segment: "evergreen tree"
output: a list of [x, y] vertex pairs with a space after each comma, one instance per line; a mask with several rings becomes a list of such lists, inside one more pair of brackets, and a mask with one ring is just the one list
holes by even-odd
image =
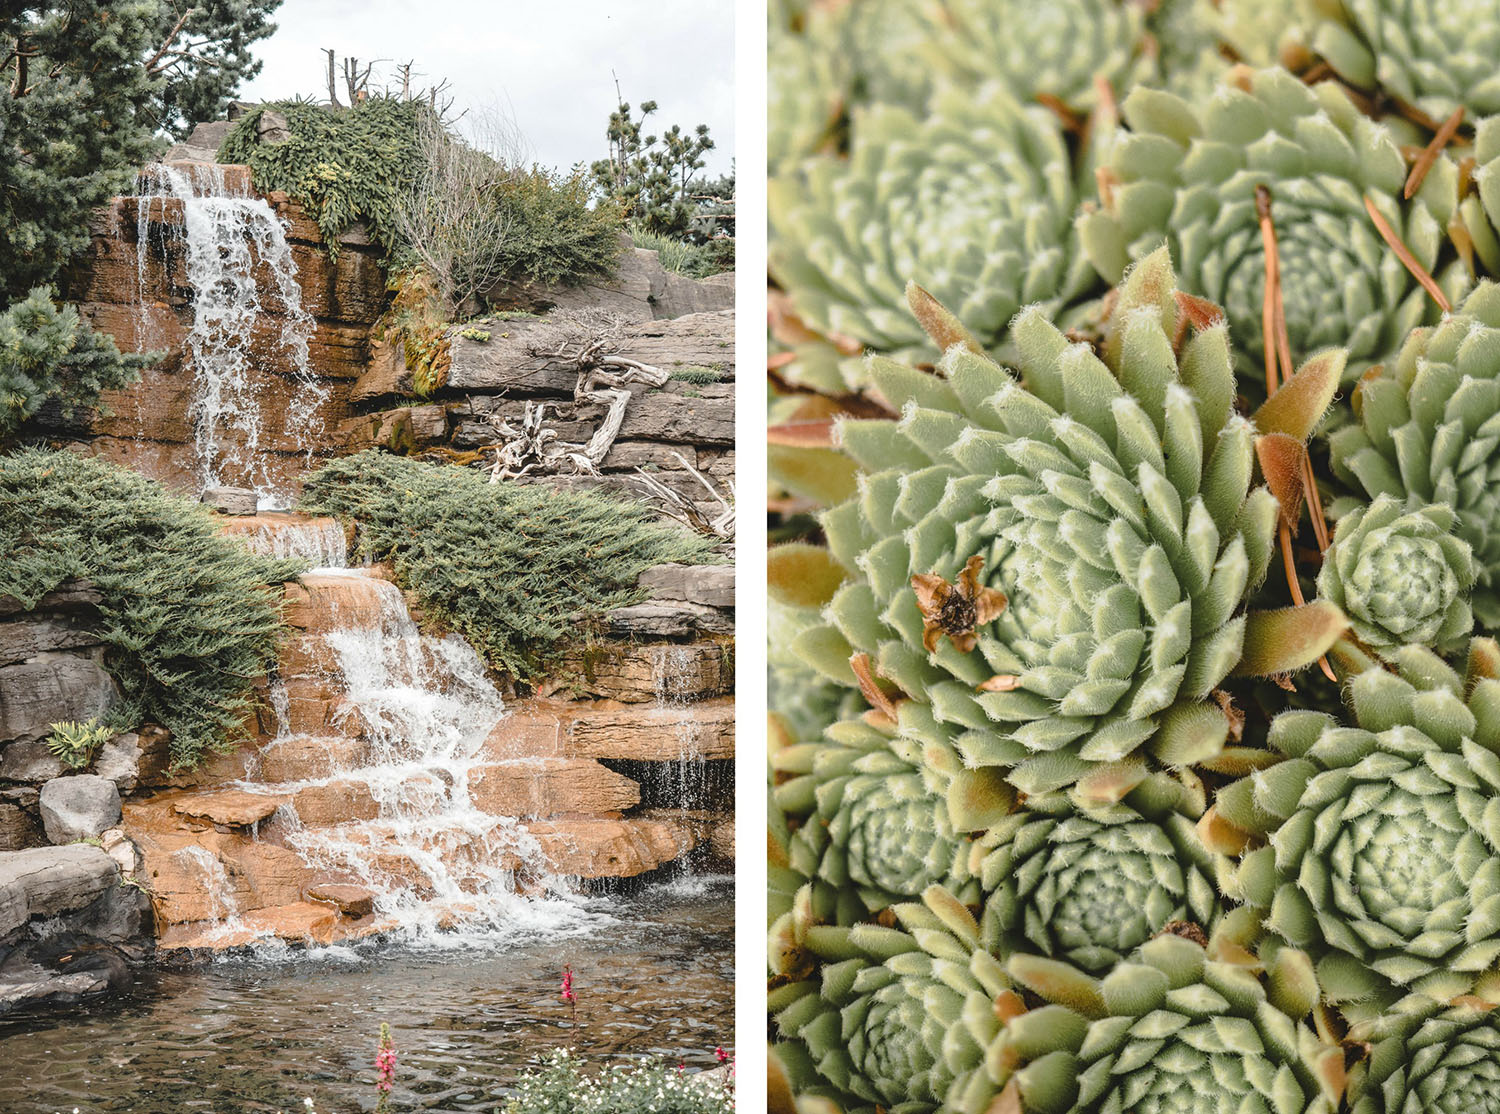
[[60, 3], [24, 3], [0, 16], [0, 159], [0, 296], [20, 298], [37, 285], [50, 282], [64, 263], [88, 244], [88, 212], [112, 195], [130, 189], [137, 168], [158, 148], [152, 133], [152, 104], [166, 82], [150, 76], [143, 62], [154, 51], [161, 5], [154, 0], [70, 0]]
[[157, 107], [156, 126], [180, 138], [196, 123], [219, 118], [242, 82], [257, 76], [263, 64], [251, 55], [252, 45], [274, 33], [276, 26], [269, 18], [283, 0], [159, 0], [156, 31], [160, 49], [148, 62], [149, 76], [165, 80]]
[[121, 354], [110, 336], [93, 332], [82, 322], [75, 308], [54, 306], [47, 289], [41, 286], [0, 314], [0, 447], [18, 427], [49, 402], [58, 401], [64, 418], [71, 418], [78, 410], [96, 407], [101, 390], [123, 387], [133, 381], [139, 368], [152, 362], [153, 356]]
[[600, 189], [623, 207], [628, 220], [655, 234], [686, 239], [697, 211], [689, 189], [697, 172], [705, 166], [705, 154], [716, 147], [707, 125], [701, 124], [688, 133], [675, 124], [660, 137], [643, 132], [647, 118], [659, 108], [655, 100], [641, 103], [638, 118], [629, 103], [621, 101], [610, 117], [606, 132], [609, 143], [609, 157], [595, 162], [590, 168]]
[[247, 50], [275, 29], [267, 18], [281, 0], [199, 0], [190, 8], [181, 0], [23, 0], [0, 8], [0, 305], [15, 302], [0, 315], [0, 440], [49, 400], [58, 399], [68, 411], [95, 405], [101, 389], [125, 385], [145, 360], [121, 356], [107, 337], [95, 337], [74, 311], [55, 308], [44, 288], [89, 242], [89, 212], [113, 195], [131, 190], [137, 170], [165, 145], [157, 130], [183, 130], [190, 121], [215, 116], [241, 81], [259, 69]]

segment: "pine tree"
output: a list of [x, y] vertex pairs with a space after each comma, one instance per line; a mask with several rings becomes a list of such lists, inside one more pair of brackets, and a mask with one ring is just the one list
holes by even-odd
[[707, 125], [701, 124], [688, 133], [675, 124], [660, 137], [644, 133], [645, 121], [659, 108], [655, 100], [641, 103], [637, 117], [633, 117], [631, 104], [621, 101], [610, 117], [606, 132], [609, 143], [610, 158], [597, 161], [590, 168], [601, 191], [621, 204], [628, 220], [654, 234], [686, 239], [697, 211], [688, 189], [698, 171], [705, 166], [704, 154], [716, 147]]
[[248, 47], [274, 30], [267, 18], [281, 0], [200, 0], [190, 8], [179, 0], [24, 0], [0, 9], [0, 305], [13, 302], [0, 316], [0, 441], [51, 399], [60, 400], [66, 412], [96, 405], [100, 390], [127, 384], [145, 360], [120, 356], [110, 338], [94, 336], [74, 311], [55, 308], [45, 288], [89, 242], [89, 212], [113, 195], [131, 190], [138, 168], [165, 145], [157, 130], [182, 131], [190, 121], [216, 115], [242, 79], [258, 71]]
[[135, 379], [138, 369], [152, 362], [151, 355], [121, 354], [110, 336], [90, 331], [72, 306], [56, 307], [45, 287], [39, 287], [0, 314], [0, 447], [21, 423], [34, 416], [43, 406], [56, 399], [66, 420], [82, 409], [96, 407], [102, 390], [126, 386]]
[[166, 81], [157, 104], [156, 126], [178, 137], [185, 136], [195, 123], [219, 118], [241, 83], [258, 75], [263, 64], [250, 53], [253, 44], [271, 35], [277, 27], [269, 18], [283, 0], [191, 0], [159, 0], [156, 31], [161, 50], [148, 61], [149, 76]]

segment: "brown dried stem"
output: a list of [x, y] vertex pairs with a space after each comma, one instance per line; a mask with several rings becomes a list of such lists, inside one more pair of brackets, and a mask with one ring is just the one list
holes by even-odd
[[1433, 278], [1419, 262], [1381, 214], [1370, 196], [1366, 195], [1364, 199], [1365, 207], [1381, 236], [1392, 249], [1403, 264], [1431, 296], [1444, 313], [1451, 312], [1451, 305], [1446, 296]]
[[[1271, 196], [1268, 187], [1258, 185], [1255, 192], [1257, 212], [1264, 246], [1266, 276], [1264, 289], [1262, 322], [1268, 398], [1274, 394], [1278, 386], [1277, 364], [1280, 360], [1282, 377], [1289, 378], [1293, 371], [1281, 289], [1279, 255], [1271, 208]], [[1328, 533], [1310, 457], [1304, 451], [1301, 464], [1302, 482], [1320, 552], [1327, 549]], [[1306, 603], [1298, 577], [1292, 543], [1292, 527], [1283, 519], [1277, 527], [1285, 574], [1294, 603], [1299, 606]], [[1329, 679], [1337, 683], [1337, 678], [1324, 655], [1319, 660], [1320, 668]]]
[[1438, 130], [1433, 139], [1415, 160], [1403, 190], [1403, 197], [1408, 200], [1419, 190], [1427, 174], [1435, 163], [1443, 150], [1453, 139], [1463, 121], [1465, 112], [1464, 106], [1460, 105], [1447, 119]]

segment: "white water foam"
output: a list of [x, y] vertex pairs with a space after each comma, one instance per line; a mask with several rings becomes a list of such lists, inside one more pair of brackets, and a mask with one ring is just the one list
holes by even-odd
[[[148, 167], [141, 176], [137, 210], [138, 280], [144, 293], [152, 212], [160, 216], [167, 206], [149, 204], [157, 198], [181, 202], [187, 277], [192, 290], [194, 322], [186, 343], [196, 377], [191, 409], [199, 474], [206, 487], [232, 482], [255, 489], [267, 507], [289, 506], [290, 494], [280, 489], [267, 470], [266, 444], [275, 434], [289, 437], [310, 454], [321, 428], [319, 411], [329, 392], [315, 380], [309, 365], [308, 342], [315, 324], [304, 308], [284, 224], [264, 200], [229, 188], [222, 167], [196, 163], [190, 172], [167, 164]], [[256, 371], [291, 372], [292, 380], [283, 429], [267, 431]], [[251, 354], [256, 322], [280, 321], [274, 335]], [[261, 305], [261, 285], [273, 291], [272, 305]], [[256, 358], [273, 360], [274, 368], [256, 368]]]
[[[374, 895], [377, 915], [396, 924], [396, 934], [432, 947], [457, 947], [504, 938], [572, 934], [603, 923], [609, 917], [548, 869], [540, 844], [515, 817], [488, 814], [476, 806], [469, 790], [471, 770], [488, 761], [481, 748], [506, 709], [475, 651], [457, 635], [441, 639], [423, 635], [409, 614], [401, 591], [388, 581], [368, 578], [379, 599], [378, 620], [335, 630], [322, 637], [337, 664], [332, 677], [345, 699], [344, 727], [363, 738], [355, 759], [335, 762], [329, 776], [271, 786], [248, 780], [242, 788], [288, 795], [313, 787], [354, 783], [367, 790], [375, 805], [376, 818], [324, 826], [304, 824], [290, 804], [276, 813], [287, 843], [313, 868], [364, 887]], [[278, 709], [279, 732], [267, 751], [291, 741], [285, 709]]]
[[329, 571], [347, 568], [348, 563], [347, 540], [344, 529], [335, 519], [323, 518], [302, 521], [287, 516], [285, 521], [268, 519], [249, 532], [242, 532], [238, 535], [252, 551], [268, 556], [306, 560], [314, 570]]

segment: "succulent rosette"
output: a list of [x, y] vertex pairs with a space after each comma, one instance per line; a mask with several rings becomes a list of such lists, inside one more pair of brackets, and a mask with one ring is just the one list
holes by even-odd
[[1191, 923], [1208, 930], [1221, 913], [1212, 859], [1196, 836], [1194, 824], [1203, 807], [1201, 789], [1193, 795], [1166, 778], [1161, 786], [1143, 787], [1124, 802], [1083, 809], [1060, 793], [1027, 799], [1025, 808], [999, 821], [975, 843], [986, 901], [981, 922], [986, 946], [999, 955], [1026, 952], [1063, 960], [1091, 974], [1103, 974], [1169, 925]]
[[[978, 946], [978, 926], [970, 912], [951, 895], [933, 887], [920, 903], [903, 903], [892, 908], [897, 927], [863, 924], [841, 927], [800, 922], [796, 942], [783, 953], [783, 979], [769, 991], [769, 1007], [781, 1039], [773, 1049], [792, 1088], [802, 1095], [829, 1097], [850, 1112], [888, 1111], [903, 1114], [985, 1109], [1005, 1085], [1026, 1043], [1013, 1047], [1013, 1030], [1027, 1008], [1012, 988], [999, 961]], [[1049, 1039], [1045, 1027], [1031, 1026], [1030, 1044]]]
[[809, 327], [887, 353], [925, 347], [926, 338], [905, 307], [904, 290], [908, 280], [916, 280], [956, 307], [980, 336], [995, 341], [1018, 309], [1029, 302], [1058, 307], [1086, 290], [1093, 278], [1070, 229], [1077, 196], [1071, 157], [1056, 116], [1039, 106], [1023, 106], [997, 85], [980, 90], [950, 88], [936, 94], [927, 115], [894, 105], [868, 106], [855, 112], [850, 156], [814, 158], [769, 182], [771, 271]]
[[1314, 955], [1325, 996], [1355, 1018], [1380, 1010], [1409, 992], [1445, 1001], [1490, 985], [1500, 954], [1500, 679], [1500, 647], [1487, 638], [1471, 644], [1467, 678], [1458, 674], [1429, 649], [1412, 645], [1387, 656], [1397, 673], [1369, 664], [1348, 685], [1353, 724], [1311, 710], [1282, 713], [1271, 725], [1268, 747], [1282, 760], [1221, 790], [1203, 829], [1220, 850], [1249, 845], [1228, 885], [1276, 944], [1279, 940]]
[[773, 19], [768, 37], [767, 108], [768, 165], [773, 169], [815, 153], [828, 142], [845, 103], [845, 91], [830, 15], [824, 8], [798, 15], [796, 30]]
[[[1275, 233], [1287, 334], [1294, 363], [1328, 344], [1346, 349], [1351, 373], [1393, 354], [1412, 327], [1437, 316], [1436, 306], [1384, 241], [1366, 206], [1371, 205], [1424, 269], [1435, 269], [1457, 201], [1457, 166], [1446, 155], [1438, 158], [1411, 200], [1400, 200], [1408, 169], [1395, 139], [1382, 125], [1364, 116], [1334, 82], [1308, 87], [1283, 69], [1239, 70], [1198, 108], [1172, 93], [1137, 86], [1121, 106], [1130, 129], [1119, 134], [1103, 168], [1100, 205], [1079, 216], [1080, 243], [1104, 277], [1114, 282], [1130, 262], [1165, 241], [1171, 246], [1184, 288], [1227, 307], [1239, 371], [1251, 381], [1262, 374], [1266, 250], [1262, 216], [1267, 198]], [[1457, 265], [1438, 276], [1452, 298], [1466, 280]]]
[[1413, 510], [1445, 504], [1455, 515], [1454, 533], [1471, 547], [1478, 569], [1470, 603], [1479, 625], [1486, 630], [1500, 630], [1500, 450], [1500, 287], [1484, 281], [1439, 325], [1414, 331], [1393, 360], [1361, 382], [1352, 399], [1357, 422], [1332, 434], [1329, 453], [1335, 475], [1371, 501], [1385, 495]]
[[1313, 36], [1312, 47], [1344, 81], [1361, 90], [1379, 90], [1441, 121], [1461, 105], [1474, 114], [1500, 112], [1500, 74], [1494, 63], [1500, 51], [1500, 8], [1491, 0], [1472, 3], [1461, 0], [1421, 0], [1415, 3], [1391, 3], [1386, 0], [1315, 0], [1309, 7], [1321, 17]]
[[790, 868], [812, 883], [815, 916], [828, 923], [850, 924], [895, 903], [917, 899], [930, 885], [941, 885], [966, 901], [978, 900], [978, 884], [970, 865], [968, 834], [954, 830], [941, 784], [923, 764], [919, 746], [854, 720], [829, 727], [821, 740], [784, 747], [771, 756], [777, 783], [772, 791], [777, 807], [792, 821], [785, 856]]
[[1350, 1036], [1369, 1044], [1369, 1055], [1351, 1069], [1348, 1086], [1349, 1114], [1483, 1114], [1500, 1109], [1500, 1019], [1493, 1006], [1478, 1000], [1467, 1000], [1451, 1006], [1433, 1002], [1411, 1003], [1369, 1027], [1359, 1026]]
[[1341, 519], [1317, 580], [1319, 595], [1338, 605], [1349, 616], [1351, 633], [1367, 648], [1380, 655], [1408, 644], [1421, 644], [1445, 651], [1460, 649], [1474, 625], [1467, 594], [1478, 574], [1469, 544], [1452, 535], [1456, 514], [1445, 502], [1407, 510], [1405, 501], [1384, 493], [1369, 506], [1352, 509]]
[[826, 623], [801, 635], [793, 648], [827, 676], [863, 687], [873, 706], [894, 710], [904, 697], [929, 709], [936, 723], [959, 732], [953, 745], [968, 769], [999, 768], [1014, 786], [1030, 796], [1079, 784], [1086, 797], [1118, 799], [1155, 767], [1210, 761], [1223, 750], [1230, 724], [1212, 692], [1234, 670], [1255, 675], [1290, 671], [1317, 659], [1345, 627], [1338, 609], [1326, 603], [1247, 615], [1246, 599], [1267, 571], [1278, 510], [1270, 491], [1253, 482], [1255, 446], [1267, 437], [1299, 444], [1319, 418], [1338, 380], [1338, 353], [1311, 360], [1251, 422], [1235, 414], [1226, 327], [1217, 312], [1177, 293], [1164, 250], [1140, 264], [1121, 289], [1100, 351], [1069, 340], [1036, 309], [1020, 314], [1011, 332], [1022, 379], [984, 356], [951, 316], [918, 295], [913, 300], [947, 350], [937, 376], [877, 358], [870, 373], [882, 395], [904, 413], [900, 421], [846, 421], [840, 428], [841, 445], [863, 469], [858, 495], [822, 516], [832, 555], [852, 577], [830, 598]]
[[1343, 1049], [1321, 1038], [1305, 1020], [1316, 1005], [1318, 989], [1308, 958], [1289, 949], [1278, 955], [1261, 976], [1245, 966], [1210, 959], [1199, 941], [1167, 933], [1143, 945], [1134, 956], [1097, 981], [1056, 962], [1023, 955], [1012, 958], [1005, 968], [1014, 982], [1055, 1005], [1032, 1011], [1027, 1020], [1036, 1023], [1049, 1007], [1052, 1050], [1015, 1072], [1016, 1108], [1028, 1114], [1221, 1114], [1226, 1111], [1274, 1114], [1335, 1114], [1343, 1084]]
[[1017, 0], [943, 0], [931, 6], [933, 35], [923, 54], [936, 71], [963, 85], [999, 79], [1023, 102], [1047, 96], [1076, 111], [1089, 109], [1098, 101], [1100, 81], [1118, 89], [1153, 74], [1155, 67], [1147, 45], [1145, 7], [1120, 0], [1057, 0], [1042, 6]]

